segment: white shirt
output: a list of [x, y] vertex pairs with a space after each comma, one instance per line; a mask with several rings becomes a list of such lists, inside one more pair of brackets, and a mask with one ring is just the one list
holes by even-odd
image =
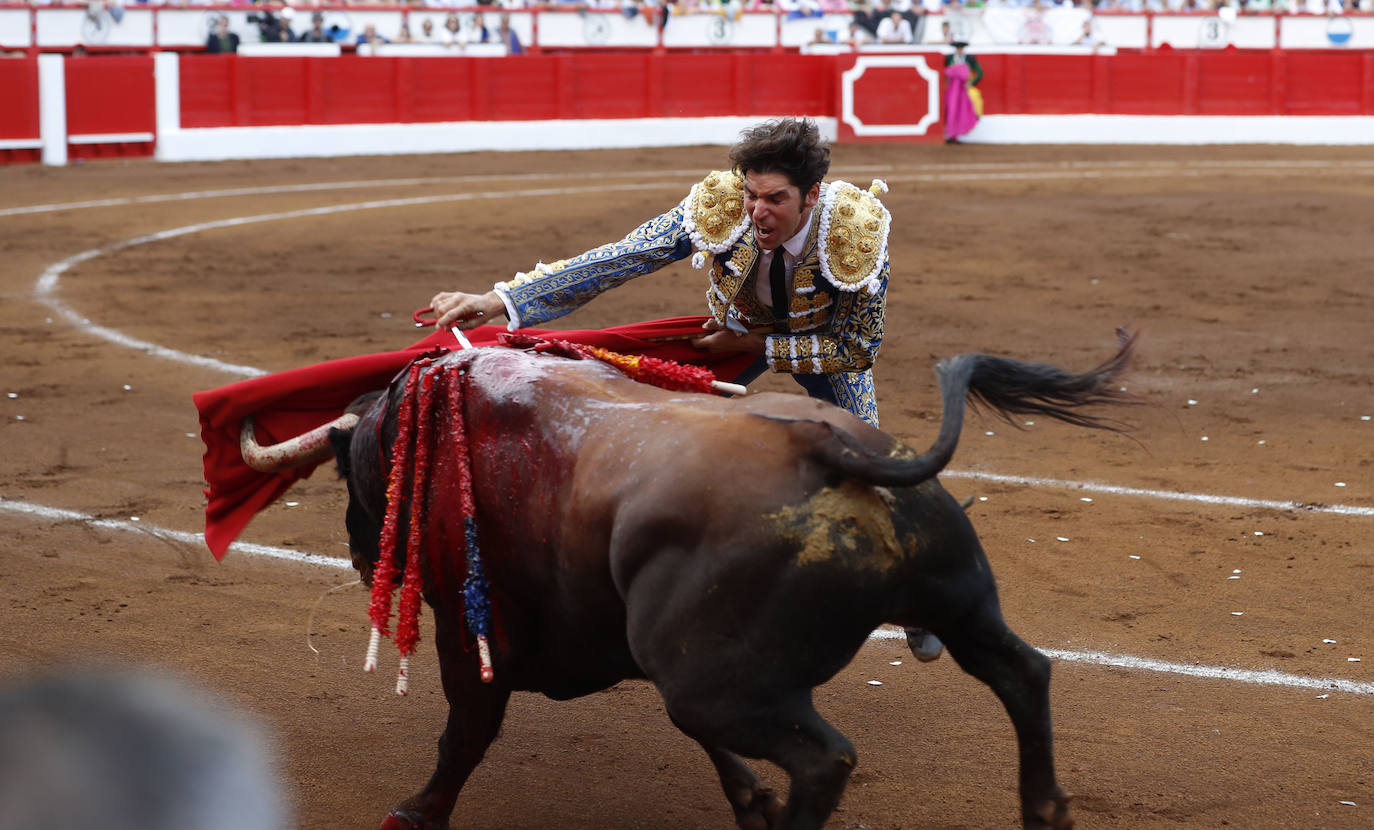
[[890, 15], [881, 20], [876, 28], [877, 40], [882, 43], [913, 43], [914, 35], [909, 21], [901, 17], [895, 25]]
[[773, 251], [763, 251], [758, 265], [756, 283], [756, 295], [765, 306], [771, 308], [773, 304], [772, 290], [768, 276], [774, 256], [780, 251], [784, 251], [784, 261], [786, 278], [789, 294], [791, 293], [792, 275], [798, 261], [805, 247], [811, 224], [811, 214], [809, 210], [797, 233]]

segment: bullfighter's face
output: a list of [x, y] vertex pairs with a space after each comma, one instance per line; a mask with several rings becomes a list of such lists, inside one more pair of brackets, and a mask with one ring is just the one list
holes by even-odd
[[795, 235], [810, 218], [810, 214], [819, 197], [819, 184], [814, 184], [805, 194], [782, 172], [761, 173], [747, 170], [744, 175], [745, 207], [750, 217], [759, 247], [763, 250], [773, 250]]

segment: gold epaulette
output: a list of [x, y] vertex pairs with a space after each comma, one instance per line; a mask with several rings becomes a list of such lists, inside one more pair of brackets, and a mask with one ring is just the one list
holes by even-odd
[[851, 292], [866, 289], [871, 293], [877, 293], [879, 276], [886, 261], [891, 215], [874, 194], [879, 190], [886, 190], [886, 185], [876, 179], [871, 190], [865, 191], [847, 182], [838, 180], [829, 184], [822, 198], [818, 250], [822, 273], [838, 289]]
[[693, 258], [693, 265], [701, 269], [705, 263], [705, 255], [722, 253], [737, 241], [748, 227], [749, 218], [744, 206], [743, 180], [735, 173], [728, 171], [713, 171], [692, 188], [685, 203], [684, 224], [697, 253]]

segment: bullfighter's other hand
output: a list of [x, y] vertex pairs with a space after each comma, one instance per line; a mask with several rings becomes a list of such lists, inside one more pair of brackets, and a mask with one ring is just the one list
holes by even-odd
[[505, 316], [506, 308], [499, 294], [494, 290], [481, 295], [458, 292], [441, 292], [435, 295], [430, 304], [436, 316], [436, 328], [445, 329], [455, 326], [465, 331], [490, 322]]
[[691, 340], [691, 344], [696, 348], [712, 352], [743, 352], [760, 355], [764, 354], [766, 329], [751, 331], [742, 334], [718, 326], [703, 326], [711, 329], [710, 333]]

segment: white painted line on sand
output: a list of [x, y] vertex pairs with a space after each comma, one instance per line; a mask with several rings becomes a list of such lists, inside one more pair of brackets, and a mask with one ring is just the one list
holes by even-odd
[[[151, 525], [141, 521], [103, 519], [75, 511], [0, 498], [0, 512], [12, 513], [38, 519], [79, 524], [94, 528], [136, 533], [206, 548], [203, 534], [172, 530]], [[330, 568], [352, 570], [351, 560], [296, 551], [289, 549], [235, 541], [228, 550], [248, 555], [271, 558]]]
[[[837, 165], [832, 171], [838, 175], [883, 174], [895, 181], [982, 181], [1037, 179], [1128, 178], [1176, 175], [1197, 176], [1200, 172], [1230, 174], [1240, 169], [1284, 174], [1292, 170], [1336, 170], [1344, 173], [1359, 174], [1374, 171], [1374, 162], [1313, 160], [1274, 161], [1086, 161], [1018, 163], [1014, 162], [924, 165], [912, 168], [890, 165]], [[497, 174], [360, 180], [205, 190], [0, 208], [0, 217], [204, 199], [379, 188], [558, 180], [630, 178], [643, 177], [643, 171], [618, 170], [551, 173]], [[701, 176], [701, 169], [659, 170], [654, 175], [693, 178]], [[903, 174], [906, 169], [921, 169], [919, 174]]]
[[1035, 477], [1027, 477], [974, 471], [946, 469], [939, 476], [947, 478], [962, 478], [1038, 487], [1066, 488], [1098, 493], [1239, 507], [1335, 514], [1349, 516], [1374, 517], [1374, 507], [1334, 504], [1324, 504], [1248, 498], [1118, 486], [1093, 482], [1069, 481]]
[[35, 298], [69, 323], [108, 342], [171, 361], [245, 377], [255, 377], [268, 373], [259, 368], [228, 363], [214, 358], [190, 354], [129, 336], [114, 329], [99, 325], [77, 312], [56, 295], [61, 277], [74, 266], [98, 257], [137, 246], [211, 230], [268, 222], [329, 215], [360, 210], [415, 206], [440, 203], [512, 197], [542, 197], [576, 195], [594, 192], [647, 190], [665, 187], [663, 182], [613, 186], [594, 186], [536, 189], [495, 193], [463, 193], [373, 201], [224, 219], [190, 225], [131, 238], [114, 244], [81, 252], [57, 262], [42, 273], [34, 286]]
[[[1337, 678], [1316, 678], [1279, 672], [1274, 670], [1250, 670], [1225, 667], [1174, 663], [1146, 658], [1097, 652], [1081, 652], [1053, 649], [1037, 649], [1048, 657], [1058, 661], [1155, 672], [1260, 685], [1342, 691], [1358, 695], [1374, 695], [1374, 683], [1366, 683]], [[905, 639], [905, 632], [899, 629], [881, 628], [871, 634], [870, 639]]]
[[[1129, 669], [1143, 670], [1262, 685], [1334, 690], [1360, 695], [1374, 695], [1374, 683], [1363, 683], [1337, 678], [1314, 678], [1277, 672], [1170, 663], [1147, 658], [1091, 652], [1041, 649], [1042, 653], [1055, 660]], [[78, 523], [95, 528], [137, 533], [189, 544], [204, 545], [203, 535], [152, 526], [146, 523], [126, 520], [101, 519], [75, 511], [10, 500], [0, 497], [0, 511], [51, 521]], [[351, 562], [345, 559], [256, 544], [236, 542], [228, 550], [245, 555], [265, 557], [342, 570], [352, 569]], [[870, 639], [902, 639], [905, 635], [901, 629], [881, 628], [870, 634]]]

